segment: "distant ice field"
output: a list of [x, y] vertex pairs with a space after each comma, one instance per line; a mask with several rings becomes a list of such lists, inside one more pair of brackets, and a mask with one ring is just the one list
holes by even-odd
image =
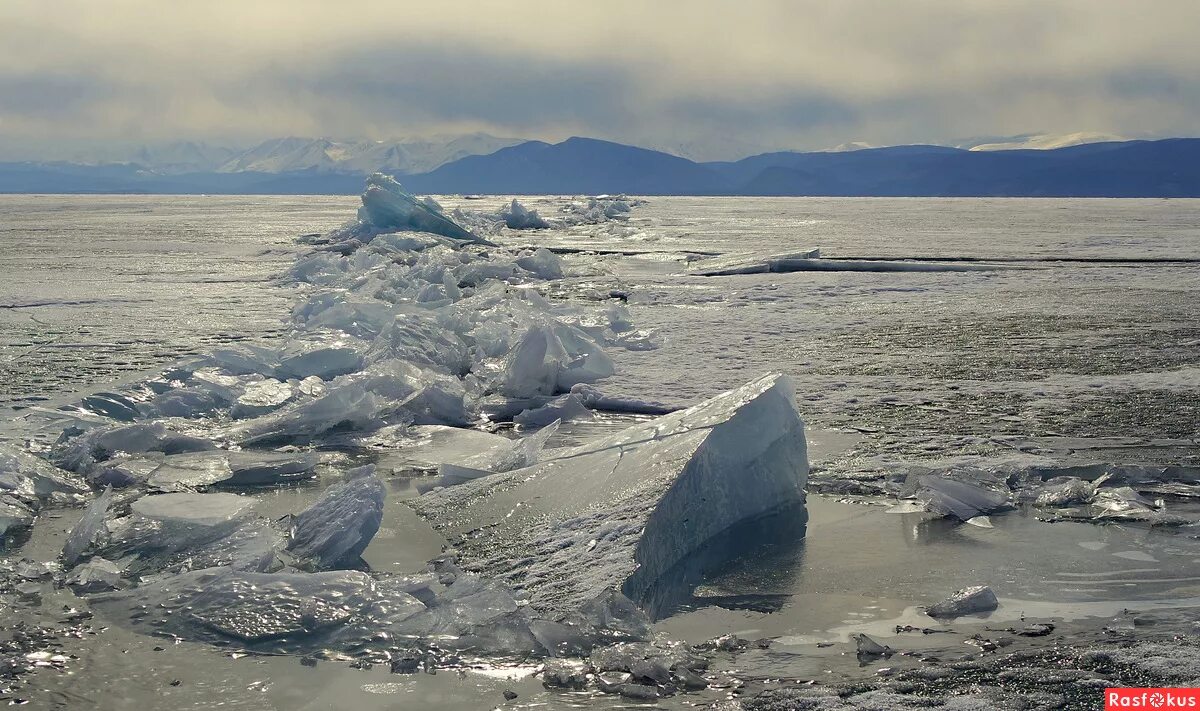
[[[624, 353], [604, 390], [685, 405], [773, 370], [787, 371], [797, 379], [801, 411], [815, 425], [865, 429], [880, 454], [959, 454], [995, 449], [995, 437], [1131, 437], [1175, 440], [1162, 456], [1174, 463], [1195, 462], [1194, 448], [1174, 446], [1195, 437], [1200, 415], [1200, 245], [1200, 200], [663, 198], [636, 208], [628, 222], [554, 230], [510, 232], [503, 242], [626, 253], [565, 255], [577, 276], [553, 283], [560, 296], [598, 300], [614, 289], [627, 293], [637, 325], [657, 330], [661, 349]], [[296, 255], [295, 235], [331, 229], [351, 216], [355, 197], [0, 196], [0, 406], [25, 406], [119, 380], [224, 342], [271, 338], [280, 331], [294, 292], [274, 279]], [[784, 253], [815, 248], [825, 257], [997, 260], [1014, 269], [988, 272], [805, 272], [703, 277], [688, 274], [688, 265], [710, 253]], [[446, 207], [492, 208], [504, 198], [443, 198]], [[566, 198], [543, 197], [522, 200], [551, 217]]]

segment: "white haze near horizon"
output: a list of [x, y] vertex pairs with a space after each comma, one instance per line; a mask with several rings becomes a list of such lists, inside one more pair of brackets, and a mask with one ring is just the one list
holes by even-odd
[[1200, 4], [1190, 0], [1066, 0], [998, 2], [750, 0], [735, 4], [710, 0], [682, 3], [494, 1], [431, 4], [257, 0], [174, 3], [7, 0], [0, 4], [0, 156], [31, 158], [101, 145], [150, 144], [188, 138], [238, 146], [285, 135], [372, 139], [476, 132], [550, 140], [583, 135], [663, 149], [703, 159], [731, 158], [769, 148], [822, 149], [852, 141], [883, 145], [1037, 133], [1066, 134], [1083, 131], [1134, 137], [1200, 134], [1200, 48], [1193, 35], [1200, 22]]

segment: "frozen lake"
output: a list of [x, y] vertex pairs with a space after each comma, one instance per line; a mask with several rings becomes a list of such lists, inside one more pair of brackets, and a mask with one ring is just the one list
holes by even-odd
[[[793, 537], [704, 575], [704, 584], [657, 628], [668, 637], [695, 643], [727, 633], [775, 640], [769, 649], [752, 649], [720, 671], [747, 680], [860, 676], [919, 664], [913, 656], [861, 668], [853, 661], [851, 634], [868, 633], [896, 648], [945, 657], [962, 652], [962, 639], [948, 635], [900, 636], [896, 626], [930, 624], [916, 609], [967, 585], [990, 583], [1003, 601], [999, 613], [971, 630], [1017, 624], [1025, 617], [1050, 620], [1085, 637], [1124, 610], [1200, 607], [1200, 547], [1193, 537], [1150, 527], [1052, 521], [1032, 509], [993, 518], [994, 529], [957, 525], [912, 514], [888, 514], [878, 505], [896, 468], [968, 457], [981, 462], [1025, 455], [1179, 467], [1195, 480], [1200, 463], [1200, 200], [1100, 200], [651, 198], [623, 221], [542, 231], [503, 232], [495, 239], [505, 246], [551, 246], [561, 250], [568, 277], [546, 283], [546, 294], [572, 303], [597, 303], [619, 289], [638, 328], [652, 328], [658, 348], [615, 354], [617, 375], [601, 383], [605, 394], [686, 406], [775, 370], [791, 375], [809, 432], [813, 473], [807, 523]], [[299, 290], [278, 278], [304, 249], [293, 242], [299, 234], [325, 232], [352, 217], [357, 197], [0, 196], [0, 404], [20, 415], [229, 343], [277, 339]], [[493, 708], [511, 686], [528, 704], [563, 703], [533, 681], [481, 675], [396, 678], [384, 670], [352, 671], [334, 661], [306, 670], [293, 658], [233, 659], [190, 641], [150, 653], [127, 631], [113, 630], [80, 643], [72, 674], [42, 677], [46, 700], [130, 709], [162, 693], [180, 708], [200, 707], [217, 696], [229, 707], [336, 708], [350, 698], [360, 708], [387, 708], [399, 698], [430, 708]], [[805, 271], [704, 277], [688, 269], [711, 253], [791, 253], [819, 248], [824, 259], [1001, 265], [997, 271]], [[413, 490], [394, 480], [383, 530], [363, 556], [373, 569], [403, 573], [436, 554], [443, 541], [401, 503]], [[77, 514], [68, 510], [12, 555], [53, 557]], [[258, 493], [264, 511], [279, 517], [313, 501], [319, 485]], [[554, 444], [580, 443], [636, 419], [613, 416], [565, 427]], [[1174, 492], [1166, 510], [1197, 519], [1196, 494], [1188, 488]], [[495, 209], [504, 200], [445, 198], [446, 208]], [[564, 199], [543, 196], [522, 201], [552, 216]], [[582, 706], [614, 703], [610, 698], [580, 693], [569, 700]], [[71, 594], [59, 590], [41, 609], [73, 604]], [[104, 651], [119, 647], [130, 655], [113, 661]], [[682, 708], [689, 699], [660, 702]]]

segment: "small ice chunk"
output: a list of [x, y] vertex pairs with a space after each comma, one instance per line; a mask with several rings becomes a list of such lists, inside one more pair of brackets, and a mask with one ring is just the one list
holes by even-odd
[[234, 418], [244, 418], [260, 416], [274, 410], [288, 402], [296, 395], [297, 390], [291, 383], [283, 382], [272, 378], [268, 378], [247, 385], [241, 395], [238, 396], [231, 413]]
[[1041, 507], [1062, 507], [1080, 505], [1089, 502], [1095, 494], [1096, 486], [1093, 482], [1088, 482], [1075, 477], [1057, 477], [1048, 481], [1036, 490], [1035, 494], [1034, 505]]
[[[216, 641], [233, 639], [246, 644], [273, 642], [297, 644], [345, 624], [369, 602], [373, 589], [371, 577], [356, 571], [316, 573], [260, 573], [216, 567], [176, 575], [126, 591], [104, 594], [92, 599], [93, 605], [119, 621], [124, 617], [134, 627], [153, 623], [157, 634], [167, 633], [190, 639]], [[154, 615], [146, 616], [146, 609], [154, 609]]]
[[62, 468], [84, 474], [97, 462], [111, 458], [119, 453], [136, 454], [155, 452], [174, 454], [216, 449], [216, 445], [207, 440], [171, 431], [162, 422], [96, 428], [82, 432], [67, 429], [51, 451], [51, 460]]
[[144, 483], [149, 477], [161, 464], [165, 456], [160, 453], [148, 453], [141, 455], [121, 455], [92, 466], [87, 473], [88, 480], [95, 486], [111, 486], [115, 488], [122, 488], [138, 484]]
[[889, 657], [894, 654], [894, 650], [888, 646], [879, 643], [865, 634], [854, 634], [852, 637], [856, 644], [856, 650], [857, 654], [860, 659], [866, 659], [882, 657]]
[[515, 261], [518, 266], [544, 280], [554, 280], [561, 279], [565, 276], [561, 260], [554, 253], [543, 247], [535, 250], [530, 254], [518, 257]]
[[479, 455], [495, 454], [512, 446], [512, 440], [503, 436], [477, 430], [435, 425], [422, 425], [408, 428], [403, 436], [388, 444], [376, 462], [377, 469], [398, 474], [436, 471], [439, 465], [445, 463], [461, 463]]
[[[9, 494], [0, 494], [0, 541], [6, 536], [13, 532], [30, 528], [33, 524], [35, 519], [35, 513], [24, 503]], [[1, 542], [0, 547], [4, 547]]]
[[547, 325], [535, 325], [526, 330], [521, 339], [505, 359], [500, 392], [508, 397], [527, 398], [569, 391], [575, 384], [592, 382], [615, 374], [615, 366], [598, 344], [580, 330], [561, 323]]
[[62, 553], [63, 559], [66, 565], [71, 566], [76, 564], [84, 552], [94, 544], [98, 535], [104, 526], [104, 521], [113, 498], [112, 487], [108, 486], [87, 508], [81, 518], [71, 530], [64, 545]]
[[379, 529], [386, 492], [383, 484], [375, 474], [373, 465], [347, 471], [347, 480], [328, 489], [306, 510], [295, 516], [291, 529], [288, 550], [299, 559], [311, 562], [316, 567], [322, 569], [351, 564], [359, 558]]
[[148, 479], [149, 485], [165, 490], [173, 490], [221, 485], [226, 486], [259, 486], [286, 483], [312, 477], [319, 458], [315, 452], [296, 453], [241, 451], [237, 452], [214, 451], [166, 456]]
[[562, 421], [592, 419], [594, 415], [579, 396], [573, 393], [569, 393], [558, 397], [535, 409], [525, 410], [513, 418], [514, 423], [523, 427], [543, 427], [555, 421]]
[[534, 434], [513, 442], [506, 447], [493, 449], [465, 459], [458, 463], [442, 463], [438, 469], [438, 476], [435, 480], [417, 481], [416, 488], [421, 493], [425, 493], [439, 487], [445, 487], [457, 485], [495, 473], [506, 472], [534, 465], [539, 461], [542, 450], [549, 439], [558, 429], [559, 421], [555, 420]]
[[231, 476], [221, 484], [232, 486], [252, 486], [273, 485], [292, 482], [313, 477], [319, 458], [316, 452], [261, 452], [244, 450], [228, 453]]
[[100, 557], [94, 557], [86, 562], [75, 567], [71, 572], [66, 582], [76, 594], [82, 595], [109, 591], [124, 588], [124, 582], [121, 577], [122, 573], [120, 566], [113, 562]]
[[508, 355], [504, 361], [501, 392], [509, 397], [522, 398], [554, 394], [558, 368], [554, 358], [556, 349], [559, 345], [550, 330], [545, 327], [535, 327], [527, 330], [521, 339]]
[[1154, 518], [1160, 506], [1156, 502], [1152, 502], [1139, 494], [1129, 486], [1124, 487], [1102, 488], [1097, 491], [1091, 503], [1091, 507], [1095, 518], [1099, 519], [1112, 518], [1134, 520], [1142, 520]]
[[982, 476], [978, 482], [964, 481], [960, 478], [955, 478], [930, 474], [921, 474], [910, 479], [909, 488], [914, 490], [912, 496], [924, 505], [927, 511], [938, 515], [952, 517], [964, 522], [976, 517], [1011, 509], [1012, 505], [1009, 493], [986, 487]]
[[168, 455], [146, 480], [149, 485], [166, 491], [208, 486], [228, 479], [231, 475], [227, 453], [219, 450]]
[[286, 406], [269, 415], [249, 421], [235, 429], [234, 434], [243, 444], [310, 439], [342, 425], [358, 428], [366, 428], [377, 420], [378, 404], [374, 395], [355, 382], [340, 382], [333, 386], [327, 387], [323, 393], [311, 400]]
[[991, 612], [997, 609], [998, 605], [997, 597], [991, 588], [987, 586], [974, 586], [959, 590], [945, 600], [928, 607], [926, 612], [930, 617], [941, 618], [952, 618], [970, 614]]
[[515, 198], [500, 214], [506, 226], [510, 229], [520, 230], [531, 229], [545, 229], [550, 227], [549, 223], [538, 215], [538, 211], [526, 207]]

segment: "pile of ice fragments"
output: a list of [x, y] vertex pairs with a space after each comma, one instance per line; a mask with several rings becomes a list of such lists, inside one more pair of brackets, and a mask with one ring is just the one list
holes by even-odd
[[[568, 274], [560, 259], [545, 249], [513, 251], [498, 247], [462, 224], [539, 228], [547, 222], [515, 201], [497, 218], [451, 219], [435, 202], [410, 197], [389, 177], [371, 177], [357, 221], [320, 239], [290, 270], [302, 293], [286, 341], [276, 346], [242, 345], [171, 367], [158, 377], [115, 392], [94, 394], [56, 414], [68, 425], [41, 459], [15, 448], [0, 449], [0, 518], [5, 530], [28, 528], [43, 505], [86, 505], [63, 545], [60, 561], [45, 568], [112, 621], [144, 632], [255, 650], [343, 656], [390, 664], [396, 672], [449, 663], [459, 654], [565, 656], [609, 649], [633, 694], [704, 682], [690, 668], [660, 661], [665, 653], [648, 645], [655, 579], [723, 528], [803, 500], [808, 464], [803, 429], [787, 377], [768, 376], [687, 410], [665, 415], [658, 405], [606, 396], [592, 384], [615, 373], [611, 350], [654, 348], [650, 333], [636, 330], [622, 303], [585, 306], [548, 300], [537, 286]], [[415, 508], [459, 545], [408, 576], [371, 571], [361, 557], [385, 520], [386, 474], [401, 471], [423, 475]], [[662, 415], [598, 442], [569, 450], [544, 450], [560, 421], [605, 408]], [[282, 518], [267, 516], [252, 489], [317, 479], [336, 480], [306, 509]], [[557, 221], [603, 220], [631, 209], [624, 199], [593, 199]], [[376, 463], [349, 469], [327, 451], [371, 449]], [[534, 432], [512, 439], [480, 428], [500, 416]]]
[[[995, 458], [972, 457], [930, 464], [892, 467], [892, 479], [881, 482], [879, 492], [896, 496], [901, 500], [889, 510], [894, 513], [926, 512], [977, 526], [991, 527], [990, 516], [1024, 506], [1040, 511], [1043, 518], [1097, 523], [1140, 522], [1156, 526], [1191, 530], [1200, 525], [1194, 514], [1172, 513], [1169, 500], [1189, 501], [1199, 494], [1200, 470], [1191, 467], [1068, 461], [1050, 457], [1019, 455]], [[838, 482], [825, 482], [823, 486], [836, 486]]]

